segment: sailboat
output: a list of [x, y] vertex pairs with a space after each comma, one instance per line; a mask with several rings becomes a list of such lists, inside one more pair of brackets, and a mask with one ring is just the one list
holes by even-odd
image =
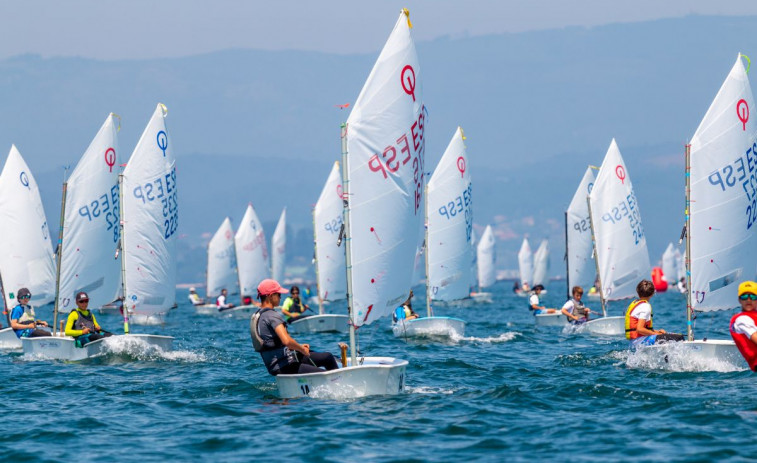
[[[686, 234], [687, 340], [676, 344], [685, 346], [685, 354], [688, 358], [700, 360], [700, 364], [710, 365], [714, 362], [747, 366], [732, 340], [694, 339], [693, 311], [706, 312], [732, 309], [739, 306], [737, 289], [741, 281], [754, 279], [756, 271], [757, 245], [755, 241], [757, 214], [757, 189], [754, 147], [757, 142], [757, 125], [748, 113], [754, 107], [754, 99], [746, 71], [740, 54], [686, 149]], [[660, 349], [662, 353], [668, 354], [667, 349]]]
[[297, 375], [278, 375], [276, 379], [281, 397], [306, 396], [316, 389], [339, 390], [342, 395], [359, 396], [378, 394], [397, 394], [403, 391], [407, 361], [389, 357], [364, 357], [357, 352], [356, 329], [390, 314], [408, 296], [419, 233], [423, 225], [425, 132], [427, 116], [422, 97], [422, 76], [412, 35], [409, 11], [403, 10], [341, 131], [344, 211], [343, 229], [346, 259], [348, 309], [351, 317], [349, 359], [343, 368], [321, 373]]
[[208, 244], [208, 257], [206, 299], [208, 303], [194, 307], [198, 314], [219, 314], [218, 306], [213, 302], [221, 293], [222, 289], [227, 289], [229, 297], [239, 294], [235, 242], [233, 229], [230, 218], [226, 217]]
[[675, 249], [672, 241], [667, 247], [662, 256], [662, 268], [663, 274], [665, 281], [667, 281], [669, 285], [675, 285], [677, 282], [677, 262], [675, 253]]
[[496, 241], [491, 225], [487, 225], [484, 230], [476, 248], [477, 277], [478, 283], [478, 291], [472, 294], [474, 300], [484, 302], [492, 302], [492, 294], [489, 292], [484, 292], [483, 289], [492, 286], [496, 281], [495, 265], [496, 249], [495, 250]]
[[521, 292], [517, 295], [524, 296], [528, 296], [530, 289], [533, 285], [533, 274], [534, 270], [533, 263], [533, 254], [527, 238], [524, 239], [517, 255], [518, 259], [520, 284]]
[[636, 297], [636, 285], [643, 279], [650, 277], [650, 264], [648, 250], [639, 207], [628, 170], [614, 138], [609, 147], [587, 200], [596, 270], [598, 276], [600, 299], [603, 317], [593, 319], [581, 326], [581, 330], [591, 333], [612, 336], [625, 335], [625, 315], [607, 317], [607, 302], [632, 298]]
[[340, 234], [343, 221], [343, 208], [340, 163], [335, 162], [313, 210], [313, 219], [315, 255], [315, 262], [318, 308], [318, 314], [298, 319], [292, 322], [289, 327], [290, 331], [298, 333], [333, 332], [345, 333], [349, 331], [349, 316], [340, 314], [326, 314], [324, 308], [324, 301], [337, 301], [346, 299], [346, 276], [344, 247], [340, 246]]
[[[533, 275], [532, 280], [534, 286], [539, 284], [544, 285], [547, 281], [547, 273], [549, 269], [549, 243], [546, 239], [541, 242], [539, 247], [534, 254]], [[546, 291], [545, 289], [542, 293], [543, 295]]]
[[425, 236], [426, 298], [426, 317], [409, 320], [400, 320], [393, 325], [393, 334], [398, 337], [429, 336], [464, 336], [465, 321], [459, 318], [434, 316], [431, 300], [448, 301], [460, 300], [469, 296], [471, 249], [470, 243], [473, 223], [472, 212], [472, 187], [463, 131], [458, 127], [430, 179], [426, 188], [425, 214], [426, 218]]
[[273, 234], [271, 243], [272, 261], [272, 276], [275, 281], [283, 282], [285, 273], [286, 249], [286, 208], [284, 208], [281, 214], [278, 222]]
[[21, 341], [10, 327], [10, 311], [17, 303], [14, 295], [18, 289], [25, 287], [30, 289], [32, 296], [30, 304], [37, 307], [53, 302], [55, 289], [55, 265], [48, 225], [36, 181], [17, 148], [13, 144], [0, 177], [0, 220], [3, 225], [4, 234], [0, 242], [0, 289], [7, 314], [7, 327], [0, 331], [0, 348], [20, 349], [22, 345]]
[[[249, 315], [259, 307], [253, 303], [257, 295], [257, 286], [263, 280], [270, 277], [269, 257], [265, 234], [261, 223], [251, 203], [247, 207], [234, 239], [235, 243], [237, 267], [242, 304], [223, 312], [230, 314]], [[245, 304], [247, 298], [251, 303]]]
[[[167, 250], [163, 233], [156, 233], [157, 214], [162, 214], [158, 190], [170, 201], [170, 214], [176, 215], [176, 188], [173, 155], [168, 151], [166, 160], [152, 161], [149, 156], [162, 153], [150, 144], [161, 143], [158, 133], [162, 133], [167, 144], [168, 133], [163, 122], [165, 108], [159, 104], [130, 161], [135, 167], [126, 169], [122, 175], [112, 168], [118, 165], [117, 127], [114, 114], [110, 114], [64, 185], [59, 239], [54, 331], [59, 311], [69, 312], [75, 308], [74, 297], [78, 291], [86, 291], [94, 308], [109, 302], [120, 294], [128, 295], [124, 317], [124, 334], [92, 342], [78, 349], [72, 337], [28, 338], [22, 340], [24, 353], [55, 359], [78, 361], [101, 354], [108, 343], [124, 338], [168, 351], [172, 348], [173, 337], [129, 333], [129, 319], [132, 314], [145, 315], [167, 311], [174, 302], [176, 285], [171, 280], [169, 285], [151, 278], [170, 278], [161, 265], [171, 266], [164, 260]], [[134, 252], [142, 255], [137, 272], [128, 272], [127, 265], [131, 266]], [[126, 201], [122, 194], [124, 188], [133, 195], [133, 201]], [[123, 238], [138, 237], [133, 244]], [[113, 259], [115, 250], [121, 259]], [[146, 200], [141, 205], [140, 196]]]

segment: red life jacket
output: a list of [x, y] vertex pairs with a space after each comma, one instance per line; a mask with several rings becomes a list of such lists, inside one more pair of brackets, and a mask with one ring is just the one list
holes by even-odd
[[757, 371], [757, 346], [747, 335], [734, 332], [734, 323], [739, 316], [749, 316], [757, 325], [757, 311], [744, 311], [733, 316], [729, 325], [729, 329], [732, 337], [737, 347], [747, 362], [749, 366], [753, 371]]

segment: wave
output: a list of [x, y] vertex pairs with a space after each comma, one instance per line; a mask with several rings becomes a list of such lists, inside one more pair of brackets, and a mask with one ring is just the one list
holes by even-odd
[[456, 342], [465, 341], [469, 342], [490, 343], [497, 343], [508, 342], [512, 340], [521, 335], [521, 333], [517, 332], [505, 332], [507, 333], [502, 333], [496, 336], [483, 337], [467, 336], [452, 336], [452, 340]]
[[628, 351], [626, 366], [633, 369], [660, 370], [674, 372], [698, 372], [711, 371], [724, 373], [749, 370], [737, 359], [708, 355], [693, 350], [691, 346], [683, 343], [671, 342], [652, 346], [642, 346], [632, 351]]

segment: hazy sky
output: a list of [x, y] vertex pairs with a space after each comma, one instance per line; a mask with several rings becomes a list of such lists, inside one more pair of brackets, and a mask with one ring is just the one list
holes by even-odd
[[4, 19], [0, 34], [0, 58], [29, 53], [51, 56], [79, 56], [104, 59], [143, 58], [184, 56], [232, 48], [293, 49], [343, 53], [368, 52], [380, 49], [387, 36], [387, 19], [398, 14], [401, 7], [410, 7], [412, 20], [416, 25], [416, 40], [429, 40], [443, 36], [455, 37], [556, 28], [574, 25], [586, 26], [684, 16], [689, 14], [712, 15], [757, 15], [757, 2], [753, 0], [644, 0], [628, 1], [598, 0], [419, 0], [405, 1], [385, 0], [369, 2], [360, 0], [321, 1], [295, 0], [284, 2], [269, 2], [230, 0], [197, 1], [193, 0], [85, 0], [47, 1], [23, 0], [0, 2], [0, 16]]

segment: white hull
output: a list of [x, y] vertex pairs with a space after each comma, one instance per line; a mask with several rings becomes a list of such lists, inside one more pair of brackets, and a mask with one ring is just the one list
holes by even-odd
[[670, 369], [678, 371], [731, 371], [735, 369], [748, 369], [748, 365], [732, 340], [699, 340], [693, 341], [672, 342], [639, 347], [632, 356], [636, 356], [635, 360], [645, 368], [658, 369]]
[[552, 314], [541, 314], [535, 315], [535, 324], [538, 326], [564, 326], [568, 324], [567, 319], [561, 312], [558, 311]]
[[608, 336], [625, 336], [625, 316], [613, 316], [594, 319], [576, 327], [576, 332], [585, 333], [593, 335]]
[[218, 311], [219, 314], [224, 315], [231, 315], [235, 317], [245, 317], [250, 316], [260, 308], [254, 305], [240, 305], [232, 308], [221, 311]]
[[318, 398], [331, 398], [344, 399], [374, 395], [393, 395], [401, 393], [404, 389], [407, 361], [388, 357], [365, 357], [358, 360], [363, 360], [362, 364], [320, 373], [275, 376], [280, 398], [292, 398], [310, 396]]
[[101, 355], [107, 352], [109, 343], [116, 343], [124, 339], [140, 343], [166, 351], [172, 350], [173, 337], [167, 336], [140, 334], [132, 334], [128, 335], [118, 335], [92, 342], [80, 348], [75, 347], [75, 340], [71, 337], [52, 337], [22, 338], [23, 351], [25, 355], [55, 360], [78, 361]]
[[476, 303], [493, 303], [493, 297], [492, 293], [485, 292], [482, 292], [478, 293], [472, 293], [471, 296]]
[[391, 326], [395, 337], [405, 338], [406, 337], [424, 337], [433, 336], [460, 337], [464, 336], [465, 330], [465, 321], [456, 318], [442, 317], [423, 317], [418, 319], [408, 320], [401, 320]]
[[194, 306], [197, 314], [206, 315], [213, 315], [218, 314], [218, 307], [214, 304], [205, 304], [201, 305]]
[[22, 345], [21, 341], [16, 335], [12, 328], [7, 328], [0, 330], [0, 349], [21, 349]]
[[129, 323], [136, 325], [144, 325], [151, 326], [160, 325], [164, 324], [164, 319], [166, 314], [162, 313], [149, 315], [139, 314], [129, 314]]
[[309, 333], [332, 332], [346, 333], [349, 332], [349, 318], [347, 315], [325, 314], [320, 314], [306, 317], [302, 319], [295, 321], [288, 326], [288, 331], [295, 333]]

